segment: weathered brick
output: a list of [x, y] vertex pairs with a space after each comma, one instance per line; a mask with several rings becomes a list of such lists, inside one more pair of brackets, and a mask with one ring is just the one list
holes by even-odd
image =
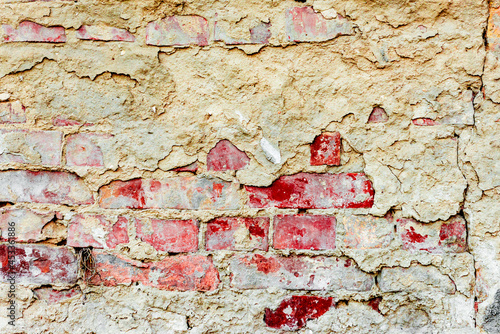
[[495, 51], [500, 51], [500, 7], [496, 8], [493, 6], [489, 6], [489, 12], [488, 25], [486, 33], [487, 41], [487, 46], [488, 50]]
[[341, 140], [340, 133], [336, 132], [330, 133], [326, 132], [316, 137], [310, 147], [311, 155], [310, 164], [315, 166], [320, 165], [340, 165], [340, 150]]
[[451, 252], [463, 252], [467, 249], [466, 230], [466, 224], [464, 219], [459, 216], [455, 216], [444, 222], [440, 221], [433, 223], [421, 223], [411, 219], [398, 219], [399, 228], [399, 232], [403, 245], [403, 249], [407, 250], [416, 251], [422, 250], [434, 253]]
[[62, 43], [66, 42], [66, 36], [65, 31], [63, 27], [45, 27], [39, 24], [32, 22], [28, 21], [24, 21], [19, 24], [17, 29], [9, 25], [2, 25], [4, 33], [4, 42], [41, 42]]
[[50, 222], [55, 216], [55, 212], [49, 212], [41, 213], [26, 209], [10, 208], [2, 208], [0, 211], [0, 221], [1, 239], [5, 240], [9, 239], [8, 233], [8, 229], [13, 222], [15, 229], [15, 234], [14, 239], [18, 242], [35, 242], [43, 240], [46, 238], [42, 233], [44, 226]]
[[62, 133], [58, 131], [38, 131], [16, 130], [6, 130], [2, 129], [0, 132], [0, 145], [2, 153], [0, 155], [0, 163], [19, 163], [36, 164], [48, 166], [59, 166], [61, 163], [62, 141]]
[[264, 217], [250, 218], [233, 218], [223, 217], [214, 219], [207, 224], [206, 239], [206, 246], [207, 250], [251, 250], [258, 249], [268, 251], [268, 242], [269, 218]]
[[20, 101], [15, 101], [13, 102], [0, 102], [0, 123], [6, 123], [10, 124], [15, 123], [26, 123], [26, 113], [25, 108]]
[[67, 138], [66, 153], [66, 162], [68, 166], [78, 166], [101, 167], [105, 167], [105, 161], [101, 145], [108, 139], [113, 137], [107, 134], [87, 133], [79, 133], [77, 134], [69, 135]]
[[455, 285], [451, 279], [446, 275], [442, 274], [437, 268], [432, 266], [413, 265], [408, 268], [398, 267], [390, 267], [382, 268], [378, 278], [379, 286], [382, 292], [419, 292], [440, 291], [447, 294], [451, 294], [455, 293], [456, 289]]
[[[83, 123], [75, 120], [68, 119], [64, 117], [58, 116], [59, 117], [55, 117], [52, 121], [52, 124], [55, 126], [79, 126], [83, 125]], [[92, 125], [90, 124], [84, 124], [87, 125]]]
[[96, 26], [82, 25], [76, 32], [76, 38], [84, 40], [109, 41], [117, 41], [134, 42], [135, 38], [130, 32], [124, 29], [106, 26]]
[[305, 326], [307, 320], [315, 319], [318, 318], [327, 312], [335, 304], [332, 297], [302, 296], [293, 296], [282, 301], [278, 308], [274, 311], [268, 308], [265, 311], [264, 321], [268, 327], [290, 331], [295, 331]]
[[0, 171], [0, 201], [9, 202], [23, 202], [46, 203], [75, 205], [90, 204], [94, 202], [93, 195], [82, 180], [73, 174], [62, 172], [55, 172], [41, 171], [37, 172], [25, 171]]
[[179, 172], [189, 172], [196, 173], [198, 169], [198, 163], [196, 162], [193, 163], [183, 167], [180, 167], [172, 169], [172, 171]]
[[414, 125], [421, 126], [431, 126], [437, 125], [441, 124], [437, 121], [433, 120], [429, 118], [416, 118], [418, 119], [413, 119], [412, 122]]
[[81, 214], [73, 217], [68, 227], [68, 236], [67, 245], [74, 247], [114, 248], [120, 244], [124, 244], [129, 242], [128, 231], [128, 219], [125, 217], [119, 217], [113, 218], [100, 215]]
[[368, 122], [369, 123], [384, 123], [388, 121], [388, 116], [384, 109], [380, 107], [376, 107], [374, 108], [373, 108], [372, 112], [369, 117]]
[[324, 174], [299, 173], [294, 175], [280, 177], [270, 187], [262, 187], [246, 186], [245, 188], [249, 195], [249, 206], [256, 208], [272, 207], [285, 208], [369, 208], [373, 205], [374, 197], [374, 192], [371, 181], [362, 173]]
[[294, 290], [334, 290], [343, 289], [351, 291], [369, 291], [374, 283], [373, 277], [361, 271], [352, 261], [337, 258], [294, 256], [290, 257], [264, 256], [258, 254], [235, 256], [231, 259], [230, 269], [233, 275], [231, 284], [238, 289], [263, 289], [273, 287]]
[[175, 220], [145, 219], [136, 219], [136, 231], [137, 235], [141, 240], [150, 244], [158, 251], [177, 252], [190, 252], [198, 250], [198, 230], [199, 232], [198, 222], [194, 220]]
[[223, 140], [218, 142], [214, 148], [212, 148], [207, 156], [207, 169], [215, 171], [238, 170], [245, 168], [248, 164], [250, 160], [246, 153], [240, 150], [229, 141], [227, 140]]
[[[5, 245], [0, 245], [0, 282], [4, 283], [7, 282], [10, 276], [14, 274], [17, 284], [37, 284], [41, 285], [45, 284], [64, 283], [72, 284], [76, 282], [77, 276], [78, 265], [76, 257], [68, 248], [62, 247], [53, 247], [41, 245], [26, 245], [16, 244], [9, 253], [9, 246]], [[9, 266], [9, 259], [15, 259], [11, 266]]]
[[100, 196], [100, 206], [104, 208], [133, 208], [137, 209], [148, 208], [202, 209], [216, 209], [223, 210], [238, 209], [240, 205], [239, 202], [238, 185], [236, 184], [214, 179], [191, 177], [179, 177], [161, 180], [139, 179], [135, 179], [127, 181], [114, 181], [99, 190]]
[[222, 28], [219, 22], [215, 22], [214, 29], [214, 41], [221, 41], [228, 45], [254, 44], [268, 44], [272, 34], [270, 30], [271, 24], [269, 23], [261, 22], [254, 27], [249, 29], [249, 38], [233, 38], [228, 34], [224, 28]]
[[94, 256], [96, 263], [96, 275], [91, 279], [91, 283], [95, 285], [115, 286], [119, 284], [127, 284], [135, 282], [140, 282], [145, 285], [165, 290], [175, 290], [186, 291], [191, 290], [208, 291], [216, 289], [220, 281], [218, 272], [210, 259], [200, 255], [168, 257], [160, 261], [144, 263], [127, 259], [120, 256], [116, 256], [97, 251], [94, 251]]
[[33, 290], [35, 297], [40, 300], [45, 300], [49, 304], [53, 304], [62, 302], [75, 296], [81, 295], [81, 290], [77, 287], [69, 289], [59, 290], [54, 289], [50, 287], [41, 287]]
[[274, 233], [273, 246], [277, 249], [307, 249], [318, 250], [335, 249], [336, 227], [336, 219], [332, 216], [310, 215], [277, 215], [274, 219]]
[[207, 20], [199, 16], [170, 16], [158, 21], [151, 22], [147, 25], [146, 32], [146, 42], [149, 45], [164, 46], [178, 46], [195, 45], [204, 46], [208, 45], [209, 32]]
[[318, 42], [330, 40], [342, 35], [349, 35], [353, 34], [353, 28], [351, 23], [345, 18], [339, 15], [336, 19], [326, 20], [321, 13], [316, 13], [312, 7], [294, 7], [286, 10], [285, 17], [285, 28], [288, 41], [301, 42]]
[[367, 249], [387, 247], [394, 238], [394, 224], [391, 216], [387, 216], [382, 218], [365, 215], [355, 215], [351, 216], [346, 216], [337, 219], [341, 223], [344, 230], [343, 241], [344, 247], [356, 249]]

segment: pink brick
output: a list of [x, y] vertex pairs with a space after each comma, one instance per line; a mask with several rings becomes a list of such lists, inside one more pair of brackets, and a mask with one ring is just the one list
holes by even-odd
[[437, 125], [441, 124], [437, 121], [433, 120], [429, 118], [416, 118], [418, 119], [413, 119], [412, 122], [414, 125], [421, 126], [431, 126]]
[[76, 205], [91, 204], [94, 202], [93, 195], [85, 184], [80, 178], [73, 174], [62, 172], [57, 172], [41, 171], [37, 172], [9, 170], [0, 172], [0, 201], [7, 202], [23, 202], [46, 203]]
[[321, 13], [316, 13], [312, 7], [294, 7], [286, 10], [285, 17], [285, 28], [288, 41], [301, 42], [318, 42], [330, 40], [342, 35], [349, 35], [353, 34], [353, 29], [351, 23], [346, 19], [339, 15], [336, 19], [326, 20]]
[[336, 218], [331, 216], [311, 215], [300, 215], [277, 215], [274, 219], [274, 237], [273, 246], [277, 249], [305, 249], [320, 250], [335, 249], [336, 227]]
[[206, 246], [207, 250], [251, 250], [258, 249], [268, 251], [268, 242], [269, 218], [264, 217], [250, 218], [235, 218], [223, 217], [214, 219], [207, 224], [206, 239]]
[[54, 289], [49, 287], [41, 287], [33, 290], [35, 297], [40, 300], [45, 300], [49, 304], [53, 304], [62, 302], [73, 297], [81, 295], [81, 291], [79, 287], [69, 289], [59, 290]]
[[332, 133], [323, 133], [315, 138], [310, 148], [311, 154], [310, 164], [315, 166], [320, 165], [340, 165], [340, 150], [341, 140], [340, 133], [336, 132]]
[[82, 25], [76, 32], [76, 38], [84, 40], [109, 41], [114, 41], [135, 42], [135, 37], [131, 33], [124, 29], [106, 26], [96, 26]]
[[[78, 263], [76, 257], [68, 248], [62, 247], [53, 247], [41, 245], [23, 245], [19, 244], [14, 246], [9, 253], [9, 246], [5, 245], [0, 245], [0, 261], [1, 265], [0, 272], [0, 282], [5, 283], [11, 275], [15, 275], [17, 284], [39, 284], [37, 285], [60, 283], [72, 284], [76, 282], [77, 278]], [[9, 259], [14, 259], [12, 268], [9, 265]]]
[[0, 123], [6, 123], [10, 124], [15, 123], [26, 123], [26, 114], [25, 107], [18, 101], [13, 102], [0, 102]]
[[183, 167], [180, 167], [172, 169], [172, 171], [177, 172], [189, 172], [196, 173], [198, 169], [198, 164], [199, 163], [195, 162], [191, 164]]
[[4, 42], [41, 42], [62, 43], [66, 42], [66, 38], [65, 31], [63, 27], [45, 27], [36, 23], [28, 21], [24, 21], [19, 24], [17, 29], [9, 25], [3, 25], [4, 37]]
[[244, 187], [249, 194], [249, 206], [256, 208], [272, 207], [285, 208], [313, 208], [317, 209], [324, 208], [369, 208], [373, 205], [374, 197], [374, 192], [371, 181], [362, 173], [324, 174], [299, 173], [294, 175], [280, 177], [271, 186], [262, 188], [258, 187], [248, 186]]
[[388, 116], [384, 109], [380, 107], [376, 107], [374, 108], [373, 108], [372, 112], [369, 117], [368, 122], [369, 123], [384, 123], [388, 121]]
[[261, 22], [254, 27], [249, 30], [249, 38], [241, 38], [237, 39], [230, 37], [224, 29], [215, 21], [214, 30], [214, 41], [222, 41], [228, 45], [254, 44], [268, 44], [272, 34], [270, 30], [271, 24], [267, 23]]
[[398, 219], [399, 228], [399, 232], [403, 245], [403, 249], [413, 251], [427, 251], [432, 253], [455, 252], [464, 252], [467, 248], [465, 220], [459, 216], [455, 216], [444, 222], [440, 221], [433, 223], [421, 223], [411, 219]]
[[53, 119], [52, 124], [55, 126], [79, 126], [83, 125], [81, 122], [69, 119], [67, 119], [63, 117], [57, 117]]
[[347, 216], [337, 219], [342, 224], [344, 232], [343, 243], [346, 248], [359, 249], [369, 249], [388, 247], [394, 237], [394, 225], [392, 217], [388, 215], [385, 217], [376, 217], [365, 215], [355, 215], [351, 216]]
[[211, 149], [207, 157], [207, 169], [215, 171], [238, 170], [242, 169], [246, 167], [250, 161], [250, 159], [245, 152], [241, 151], [236, 147], [228, 140], [222, 140], [217, 143], [215, 147]]
[[315, 319], [318, 318], [327, 312], [335, 304], [332, 297], [302, 296], [293, 296], [282, 301], [278, 308], [274, 311], [268, 308], [265, 311], [264, 321], [268, 327], [289, 331], [295, 331], [305, 326], [307, 320]]
[[200, 209], [206, 209], [227, 210], [239, 208], [240, 195], [238, 193], [238, 185], [233, 183], [212, 179], [192, 177], [178, 177], [163, 180], [141, 179], [135, 179], [128, 181], [114, 181], [99, 190], [100, 196], [100, 206], [103, 208], [133, 208], [137, 209], [150, 208]]
[[136, 231], [137, 235], [141, 240], [150, 244], [158, 251], [175, 252], [175, 253], [196, 251], [198, 248], [198, 230], [199, 232], [198, 222], [194, 220], [182, 220], [136, 219]]
[[96, 263], [96, 270], [97, 274], [92, 278], [91, 283], [95, 285], [115, 286], [119, 284], [129, 284], [135, 282], [140, 282], [144, 285], [166, 290], [173, 290], [186, 291], [190, 290], [207, 291], [215, 290], [220, 282], [218, 272], [210, 259], [200, 255], [168, 257], [163, 260], [154, 262], [142, 262], [130, 260], [120, 256], [116, 256], [97, 251], [94, 251], [94, 256]]
[[231, 260], [230, 269], [232, 273], [232, 286], [239, 289], [256, 289], [277, 288], [293, 290], [336, 290], [343, 289], [351, 291], [369, 291], [374, 284], [374, 278], [363, 272], [350, 260], [345, 260], [340, 258], [295, 256], [287, 257], [253, 255], [234, 256]]
[[100, 215], [81, 214], [73, 217], [68, 227], [68, 236], [67, 245], [74, 247], [114, 248], [120, 244], [125, 244], [129, 242], [128, 231], [128, 219], [124, 217], [111, 218]]
[[38, 131], [16, 130], [8, 130], [2, 129], [0, 132], [1, 151], [0, 158], [0, 163], [21, 163], [42, 165], [49, 166], [59, 166], [61, 163], [62, 141], [62, 133], [58, 131]]
[[147, 25], [146, 32], [146, 42], [149, 45], [164, 46], [180, 46], [195, 45], [204, 46], [208, 45], [209, 32], [207, 20], [199, 16], [170, 16], [158, 21], [151, 22]]
[[79, 133], [71, 135], [67, 136], [66, 157], [67, 166], [105, 167], [105, 164], [103, 152], [101, 146], [104, 141], [112, 137], [113, 136], [107, 134], [85, 133]]
[[46, 238], [42, 235], [42, 231], [45, 225], [55, 218], [55, 212], [50, 212], [40, 213], [32, 210], [12, 208], [2, 208], [0, 211], [0, 220], [1, 240], [9, 240], [8, 229], [14, 223], [15, 232], [15, 236], [14, 240], [18, 242], [36, 242], [41, 241]]

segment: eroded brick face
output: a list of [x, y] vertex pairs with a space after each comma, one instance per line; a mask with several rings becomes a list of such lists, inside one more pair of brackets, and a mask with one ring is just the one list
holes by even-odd
[[210, 291], [216, 289], [219, 283], [219, 274], [217, 270], [210, 259], [199, 255], [168, 257], [161, 261], [145, 263], [131, 260], [122, 257], [95, 251], [94, 254], [96, 262], [96, 268], [97, 274], [92, 277], [92, 284], [110, 286], [115, 286], [121, 284], [128, 284], [134, 282], [140, 282], [145, 285], [165, 290], [172, 290], [187, 291], [191, 290], [206, 291]]
[[341, 140], [340, 133], [336, 132], [334, 133], [323, 133], [315, 138], [311, 146], [311, 159], [310, 161], [311, 165], [340, 165], [340, 150]]
[[105, 41], [113, 41], [134, 42], [136, 38], [129, 32], [127, 30], [113, 27], [101, 26], [94, 26], [84, 25], [77, 30], [76, 35], [78, 39], [88, 40]]
[[253, 218], [226, 217], [214, 219], [207, 224], [206, 239], [206, 246], [207, 250], [249, 250], [258, 249], [268, 251], [268, 240], [269, 218], [261, 217]]
[[136, 232], [139, 239], [152, 245], [157, 251], [176, 252], [174, 253], [196, 251], [198, 248], [198, 232], [199, 230], [197, 221], [193, 220], [171, 220], [149, 219], [135, 219]]
[[249, 195], [249, 203], [251, 207], [260, 208], [268, 207], [289, 208], [370, 208], [373, 204], [373, 196], [374, 194], [371, 182], [362, 173], [340, 174], [318, 174], [301, 173], [293, 175], [281, 177], [270, 186], [265, 188], [246, 186], [245, 188]]
[[235, 170], [239, 170], [244, 168], [249, 164], [250, 159], [245, 153], [241, 151], [236, 147], [228, 140], [224, 140], [217, 143], [215, 147], [211, 149], [207, 157], [207, 166], [208, 170], [218, 171]]
[[27, 21], [22, 21], [17, 28], [15, 28], [9, 25], [4, 25], [2, 26], [4, 34], [4, 42], [41, 42], [58, 43], [62, 43], [66, 42], [66, 38], [65, 29], [62, 27], [45, 27], [39, 24], [33, 22]]
[[69, 224], [68, 229], [68, 246], [77, 247], [110, 248], [114, 248], [120, 244], [125, 244], [129, 242], [128, 231], [129, 220], [125, 217], [108, 217], [101, 215], [94, 215], [86, 214], [84, 215], [76, 215]]
[[277, 215], [274, 220], [274, 236], [273, 247], [279, 249], [305, 249], [318, 250], [335, 249], [336, 227], [336, 217], [315, 215]]
[[277, 329], [295, 331], [305, 326], [307, 320], [318, 318], [328, 311], [334, 304], [332, 297], [322, 298], [324, 297], [306, 296], [293, 296], [285, 300], [284, 299], [276, 310], [266, 309], [264, 321], [268, 327]]
[[170, 16], [158, 21], [151, 22], [147, 25], [146, 32], [146, 43], [150, 45], [165, 46], [174, 46], [197, 45], [204, 46], [208, 45], [209, 32], [208, 27], [208, 23], [205, 18], [198, 16]]

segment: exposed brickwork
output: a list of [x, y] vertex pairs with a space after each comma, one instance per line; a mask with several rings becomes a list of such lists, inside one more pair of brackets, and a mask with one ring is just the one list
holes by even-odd
[[76, 215], [69, 224], [68, 229], [68, 240], [67, 245], [74, 247], [112, 248], [114, 248], [120, 244], [124, 244], [129, 242], [128, 231], [129, 220], [125, 217], [119, 217], [113, 218], [100, 215]]
[[0, 210], [0, 221], [1, 239], [5, 241], [9, 239], [9, 229], [14, 223], [15, 229], [15, 234], [14, 239], [18, 242], [35, 242], [43, 240], [46, 238], [43, 233], [43, 229], [55, 216], [54, 212], [37, 212], [32, 210], [16, 208], [4, 208]]
[[277, 249], [307, 249], [318, 250], [335, 249], [336, 231], [335, 227], [336, 221], [335, 217], [314, 215], [277, 215], [274, 220], [274, 237], [273, 246]]
[[62, 145], [62, 133], [58, 131], [38, 131], [16, 130], [2, 130], [0, 132], [0, 139], [3, 144], [3, 151], [0, 155], [0, 163], [26, 163], [38, 165], [53, 166], [57, 166], [61, 164]]
[[206, 19], [199, 16], [169, 16], [162, 20], [148, 23], [146, 31], [146, 43], [150, 45], [163, 46], [175, 46], [198, 45], [203, 46], [208, 45], [209, 32], [208, 27], [208, 23]]
[[4, 42], [39, 42], [62, 43], [66, 42], [66, 38], [65, 29], [62, 27], [45, 27], [42, 25], [33, 22], [27, 21], [22, 21], [17, 28], [15, 28], [9, 25], [2, 25], [3, 30], [4, 34]]
[[245, 168], [248, 164], [250, 160], [246, 154], [233, 145], [229, 140], [223, 140], [218, 142], [215, 147], [211, 149], [207, 157], [207, 166], [208, 170], [220, 171], [233, 170], [239, 170]]
[[66, 162], [68, 166], [80, 166], [103, 167], [105, 166], [104, 156], [99, 143], [112, 137], [110, 135], [90, 133], [78, 133], [67, 137], [66, 154]]
[[207, 224], [206, 239], [206, 246], [207, 250], [221, 250], [225, 249], [232, 250], [249, 250], [258, 249], [268, 251], [268, 241], [269, 219], [264, 217], [252, 218], [231, 218], [226, 217], [214, 219]]
[[343, 289], [351, 291], [367, 291], [371, 289], [374, 283], [373, 277], [359, 270], [351, 260], [323, 257], [288, 257], [266, 256], [256, 255], [235, 256], [231, 262], [231, 270], [233, 274], [232, 285], [239, 289], [263, 289], [273, 287], [294, 290], [332, 290]]
[[194, 220], [165, 220], [153, 219], [149, 220], [143, 219], [136, 219], [136, 224], [135, 222], [137, 236], [143, 241], [152, 245], [156, 250], [161, 251], [173, 252], [177, 253], [182, 252], [190, 252], [198, 250], [198, 223]]
[[16, 101], [12, 102], [0, 102], [0, 123], [26, 123], [26, 113], [25, 108], [20, 101]]
[[84, 25], [76, 31], [76, 38], [84, 40], [109, 41], [114, 41], [135, 42], [135, 37], [131, 33], [126, 30], [113, 27], [101, 26], [92, 26]]
[[92, 279], [92, 283], [97, 285], [114, 286], [118, 284], [128, 284], [134, 282], [140, 282], [145, 285], [167, 290], [175, 290], [186, 291], [191, 290], [208, 291], [216, 289], [219, 283], [219, 275], [217, 270], [209, 259], [198, 255], [169, 257], [161, 261], [144, 263], [96, 251], [94, 254], [96, 262], [96, 269], [97, 273]]
[[336, 132], [334, 133], [323, 133], [315, 138], [311, 146], [311, 159], [310, 161], [311, 165], [340, 165], [340, 150], [341, 140], [340, 133]]
[[249, 203], [251, 207], [261, 208], [266, 207], [291, 208], [370, 208], [373, 204], [373, 189], [371, 183], [364, 174], [318, 174], [300, 173], [294, 175], [281, 177], [273, 183], [270, 187], [262, 188], [246, 186], [245, 188], [249, 194]]

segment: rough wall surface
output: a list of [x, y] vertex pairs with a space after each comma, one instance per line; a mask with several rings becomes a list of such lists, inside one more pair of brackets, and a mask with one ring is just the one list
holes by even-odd
[[[0, 0], [0, 282], [0, 333], [14, 333], [314, 333], [500, 333], [500, 1], [469, 0], [167, 1], [149, 0], [137, 1], [76, 0], [72, 1]], [[10, 276], [15, 275], [16, 326], [8, 323]]]

